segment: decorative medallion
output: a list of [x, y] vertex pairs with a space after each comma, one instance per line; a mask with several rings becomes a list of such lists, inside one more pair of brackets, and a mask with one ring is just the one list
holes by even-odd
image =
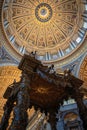
[[46, 22], [50, 20], [52, 16], [52, 8], [50, 7], [51, 6], [46, 3], [42, 3], [38, 5], [35, 10], [35, 15], [38, 20], [42, 22]]
[[22, 56], [25, 53], [29, 53], [33, 51], [37, 51], [37, 58], [42, 61], [45, 62], [49, 62], [58, 61], [67, 57], [76, 51], [80, 46], [81, 45], [85, 35], [87, 27], [86, 16], [87, 5], [85, 4], [83, 0], [33, 0], [8, 0], [4, 0], [2, 12], [2, 21], [3, 29], [5, 33], [7, 39], [14, 50]]

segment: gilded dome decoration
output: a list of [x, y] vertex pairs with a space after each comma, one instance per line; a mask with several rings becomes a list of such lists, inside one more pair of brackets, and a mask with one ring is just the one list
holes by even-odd
[[66, 57], [75, 52], [80, 45], [81, 45], [85, 35], [87, 27], [86, 18], [86, 13], [87, 7], [84, 1], [82, 0], [32, 0], [4, 0], [2, 12], [2, 22], [4, 31], [7, 38], [13, 49], [18, 52], [21, 56], [25, 53], [29, 53], [33, 51], [37, 51], [37, 58], [40, 60], [49, 62], [53, 61], [57, 61]]
[[35, 10], [35, 14], [37, 19], [41, 22], [46, 22], [50, 20], [52, 16], [52, 10], [50, 6], [51, 5], [49, 5], [46, 3], [42, 3], [38, 5]]

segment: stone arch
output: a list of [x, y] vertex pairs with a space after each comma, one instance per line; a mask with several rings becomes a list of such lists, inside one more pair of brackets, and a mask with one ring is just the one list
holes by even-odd
[[67, 112], [64, 116], [64, 120], [68, 120], [66, 119], [71, 120], [76, 120], [78, 117], [78, 113], [73, 111], [71, 111]]
[[79, 114], [77, 110], [74, 109], [74, 110], [65, 111], [62, 116], [62, 119], [64, 119], [66, 115], [69, 115], [67, 114], [72, 113], [78, 115]]
[[80, 79], [84, 81], [83, 87], [87, 88], [87, 53], [80, 67], [79, 74], [80, 75], [78, 75]]
[[82, 122], [80, 118], [79, 119], [79, 115], [78, 112], [72, 111], [70, 111], [66, 113], [64, 117], [64, 128], [67, 129], [67, 128], [69, 129], [73, 128], [71, 129], [82, 129]]

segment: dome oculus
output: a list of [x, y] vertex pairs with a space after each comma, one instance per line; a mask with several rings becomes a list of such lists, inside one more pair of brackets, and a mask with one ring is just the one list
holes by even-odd
[[37, 19], [41, 22], [46, 22], [50, 20], [52, 16], [52, 9], [50, 5], [46, 3], [42, 3], [38, 5], [35, 10], [35, 15]]

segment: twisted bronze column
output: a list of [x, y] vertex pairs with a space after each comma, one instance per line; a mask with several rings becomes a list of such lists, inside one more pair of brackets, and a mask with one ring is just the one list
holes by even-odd
[[75, 100], [77, 104], [79, 111], [80, 118], [81, 118], [83, 122], [83, 126], [85, 130], [87, 130], [87, 108], [84, 103], [83, 100], [83, 94], [80, 93], [79, 89], [77, 89], [73, 91], [74, 93], [73, 92], [73, 97]]
[[22, 77], [19, 87], [20, 87], [20, 89], [17, 95], [17, 100], [16, 105], [13, 110], [14, 116], [12, 123], [9, 129], [10, 130], [26, 130], [26, 127], [28, 123], [28, 117], [27, 110], [29, 107], [29, 80], [25, 74], [23, 74]]
[[[10, 85], [7, 89], [4, 94], [4, 98], [8, 98], [7, 99], [6, 103], [3, 108], [4, 112], [0, 125], [0, 130], [6, 130], [9, 124], [8, 122], [10, 117], [11, 112], [14, 106], [14, 102], [16, 101], [16, 94], [18, 90], [18, 83], [16, 83], [15, 79], [13, 83], [13, 84]], [[17, 88], [17, 91], [15, 91], [15, 88]], [[10, 90], [10, 91], [9, 92], [9, 90]]]
[[0, 126], [0, 130], [6, 130], [9, 124], [8, 122], [10, 117], [10, 114], [13, 108], [14, 104], [14, 99], [15, 101], [14, 97], [9, 97], [9, 98], [6, 103], [4, 107], [4, 112], [1, 122]]

